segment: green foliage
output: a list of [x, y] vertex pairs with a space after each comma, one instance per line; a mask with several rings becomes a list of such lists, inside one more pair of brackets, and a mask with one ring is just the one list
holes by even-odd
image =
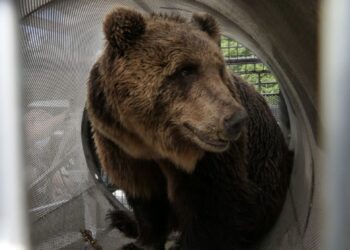
[[[267, 66], [260, 62], [260, 60], [248, 49], [241, 44], [234, 40], [223, 36], [221, 37], [220, 46], [223, 54], [226, 60], [233, 60], [237, 63], [231, 64], [227, 63], [227, 67], [234, 72], [238, 74], [249, 83], [254, 85], [259, 92], [263, 94], [279, 94], [279, 85], [275, 77], [271, 72]], [[249, 59], [247, 63], [247, 59]]]

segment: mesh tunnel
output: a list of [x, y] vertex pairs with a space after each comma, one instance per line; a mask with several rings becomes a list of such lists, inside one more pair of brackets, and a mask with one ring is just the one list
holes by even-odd
[[126, 242], [116, 231], [108, 228], [105, 218], [106, 211], [120, 205], [107, 189], [98, 169], [94, 169], [94, 154], [83, 147], [90, 142], [86, 138], [82, 140], [82, 133], [88, 129], [83, 116], [86, 97], [86, 83], [89, 72], [103, 46], [102, 21], [105, 14], [118, 4], [132, 7], [144, 12], [175, 12], [189, 18], [193, 12], [207, 12], [215, 16], [221, 26], [223, 35], [235, 39], [250, 49], [272, 70], [279, 82], [283, 107], [276, 111], [281, 120], [288, 120], [288, 146], [296, 152], [291, 182], [284, 208], [276, 225], [263, 241], [259, 249], [320, 249], [320, 219], [323, 213], [320, 194], [322, 169], [318, 165], [320, 151], [317, 139], [318, 125], [316, 66], [316, 43], [317, 1], [304, 2], [296, 0], [275, 2], [270, 0], [256, 0], [247, 2], [243, 0], [227, 1], [223, 0], [215, 1], [200, 0], [196, 1], [150, 1], [136, 0], [132, 1], [36, 0], [26, 1], [19, 1], [22, 67], [24, 95], [24, 111], [26, 154], [26, 166], [28, 174], [29, 192], [29, 208], [32, 243], [35, 249], [92, 249], [90, 245], [82, 238], [81, 230], [89, 230], [103, 249], [114, 249]]

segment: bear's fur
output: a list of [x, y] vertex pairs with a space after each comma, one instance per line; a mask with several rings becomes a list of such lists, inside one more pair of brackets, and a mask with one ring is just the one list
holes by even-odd
[[91, 70], [88, 86], [87, 110], [93, 131], [93, 137], [100, 162], [114, 184], [125, 191], [135, 217], [131, 218], [121, 211], [112, 212], [110, 216], [113, 224], [129, 236], [138, 239], [122, 249], [163, 249], [170, 230], [178, 230], [181, 234], [177, 247], [185, 250], [228, 249], [244, 249], [255, 243], [274, 223], [282, 207], [288, 187], [292, 156], [288, 150], [281, 132], [266, 102], [254, 89], [239, 78], [228, 73], [219, 46], [220, 31], [215, 19], [208, 14], [194, 14], [190, 22], [179, 16], [156, 14], [146, 16], [127, 8], [117, 8], [106, 16], [104, 23], [106, 45], [103, 53]]

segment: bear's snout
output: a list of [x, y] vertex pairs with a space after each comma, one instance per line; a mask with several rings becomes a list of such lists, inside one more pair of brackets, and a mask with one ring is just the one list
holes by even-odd
[[241, 132], [245, 122], [248, 116], [246, 111], [244, 109], [235, 112], [231, 115], [225, 118], [224, 119], [224, 135], [225, 139], [231, 140], [235, 140], [239, 138]]

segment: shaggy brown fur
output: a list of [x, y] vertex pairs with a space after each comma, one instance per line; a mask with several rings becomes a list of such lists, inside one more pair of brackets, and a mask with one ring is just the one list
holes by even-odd
[[[167, 234], [176, 227], [182, 234], [180, 245], [181, 249], [236, 249], [255, 241], [270, 227], [281, 209], [288, 184], [291, 159], [278, 126], [263, 98], [238, 78], [227, 73], [223, 57], [217, 44], [219, 39], [219, 28], [214, 18], [206, 14], [195, 14], [190, 22], [178, 16], [158, 15], [154, 14], [146, 17], [133, 10], [118, 8], [105, 17], [104, 30], [107, 41], [104, 52], [91, 71], [88, 87], [87, 111], [92, 124], [97, 152], [103, 167], [114, 183], [124, 190], [133, 209], [138, 226], [137, 233], [132, 225], [124, 226], [126, 234], [134, 237], [138, 235], [137, 245], [127, 245], [124, 249], [141, 249], [145, 246], [155, 249], [163, 249]], [[111, 215], [114, 225], [136, 221], [131, 218], [125, 219], [125, 214], [117, 212]]]

